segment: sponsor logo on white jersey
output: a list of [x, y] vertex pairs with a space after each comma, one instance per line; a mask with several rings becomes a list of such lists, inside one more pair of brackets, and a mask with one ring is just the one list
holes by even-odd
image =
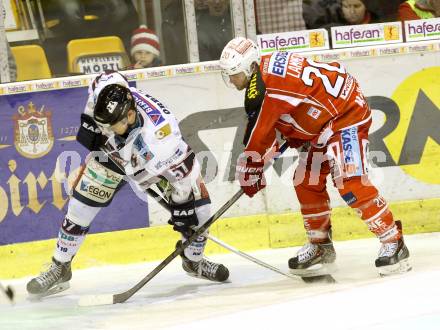
[[146, 114], [149, 118], [153, 124], [154, 126], [158, 126], [165, 121], [165, 119], [162, 114], [160, 110], [152, 103], [150, 102], [139, 94], [133, 92], [134, 99], [137, 106], [144, 110]]
[[171, 128], [170, 124], [166, 124], [155, 132], [155, 137], [160, 140], [171, 134]]

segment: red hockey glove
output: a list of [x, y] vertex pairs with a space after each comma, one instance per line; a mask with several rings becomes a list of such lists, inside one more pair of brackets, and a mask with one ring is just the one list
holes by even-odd
[[264, 174], [264, 161], [259, 161], [255, 162], [249, 158], [246, 160], [239, 160], [237, 167], [237, 176], [239, 180], [241, 187], [245, 194], [251, 198], [260, 190], [264, 188], [266, 185]]

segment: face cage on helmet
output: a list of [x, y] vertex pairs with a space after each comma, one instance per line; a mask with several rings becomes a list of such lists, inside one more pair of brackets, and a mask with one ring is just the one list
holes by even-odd
[[227, 87], [230, 88], [236, 88], [234, 84], [230, 81], [230, 76], [233, 75], [238, 74], [242, 72], [245, 74], [247, 80], [249, 81], [249, 80], [252, 75], [252, 71], [250, 70], [244, 70], [237, 72], [233, 74], [229, 74], [225, 71], [227, 70], [221, 70], [221, 74], [224, 82]]
[[222, 78], [225, 84], [228, 88], [235, 88], [235, 87], [230, 80], [230, 76], [223, 70], [221, 72]]

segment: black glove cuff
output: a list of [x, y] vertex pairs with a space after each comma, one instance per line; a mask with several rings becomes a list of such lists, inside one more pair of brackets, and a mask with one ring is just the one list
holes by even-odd
[[89, 150], [92, 151], [98, 151], [100, 146], [102, 142], [103, 136], [100, 129], [91, 117], [84, 113], [81, 116], [81, 124], [78, 131], [77, 136], [77, 141]]

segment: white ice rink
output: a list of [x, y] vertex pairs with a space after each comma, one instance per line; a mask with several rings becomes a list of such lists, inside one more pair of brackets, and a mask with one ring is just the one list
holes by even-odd
[[[230, 268], [230, 282], [222, 284], [213, 283], [187, 276], [180, 267], [180, 259], [169, 265], [142, 289], [124, 304], [94, 307], [78, 307], [77, 302], [82, 295], [102, 293], [116, 293], [126, 290], [153, 269], [159, 263], [148, 263], [125, 266], [103, 267], [74, 272], [70, 290], [37, 302], [30, 302], [26, 299], [25, 288], [26, 279], [2, 282], [13, 286], [16, 291], [16, 302], [14, 306], [9, 305], [4, 297], [0, 297], [0, 330], [76, 329], [205, 329], [315, 329], [326, 330], [365, 329], [382, 330], [399, 329], [440, 330], [440, 233], [405, 236], [410, 251], [413, 270], [406, 274], [383, 279], [378, 277], [374, 264], [379, 244], [375, 239], [360, 240], [336, 243], [338, 271], [334, 276], [338, 284], [306, 284], [299, 280], [289, 279], [233, 254], [211, 256], [213, 260], [222, 262]], [[275, 266], [287, 271], [287, 260], [297, 251], [298, 247], [254, 252], [252, 255]]]

